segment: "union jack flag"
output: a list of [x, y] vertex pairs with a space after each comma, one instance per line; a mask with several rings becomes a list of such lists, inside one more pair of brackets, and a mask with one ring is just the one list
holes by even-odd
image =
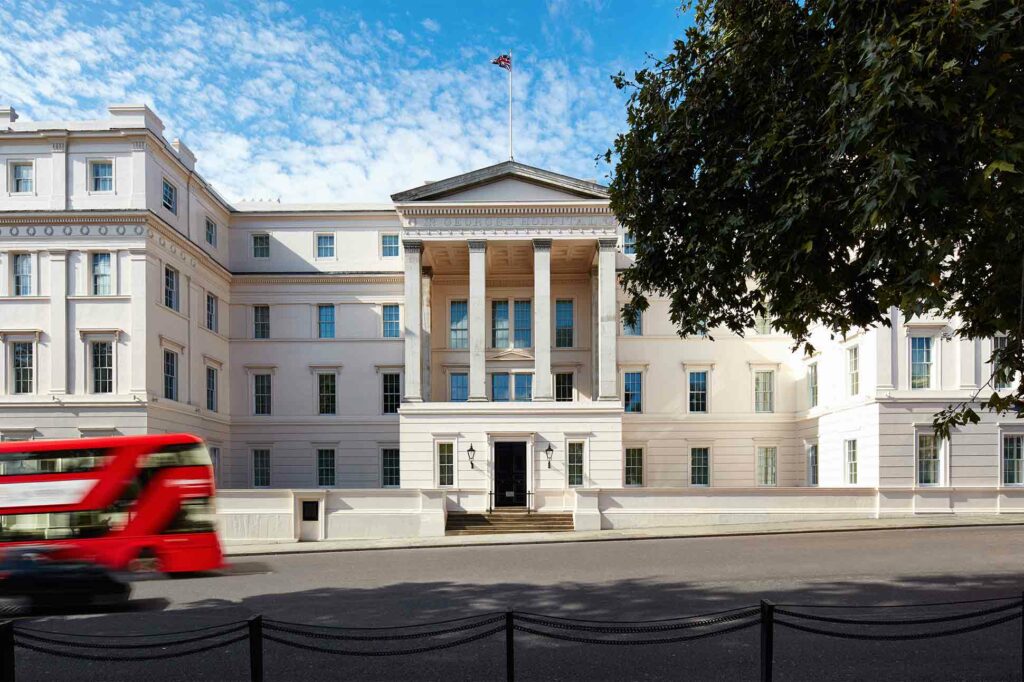
[[507, 54], [502, 54], [497, 57], [493, 59], [491, 63], [496, 65], [511, 72], [512, 70], [512, 60], [511, 55]]

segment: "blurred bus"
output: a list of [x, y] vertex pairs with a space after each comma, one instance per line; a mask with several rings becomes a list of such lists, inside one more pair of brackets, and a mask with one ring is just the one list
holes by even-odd
[[222, 566], [222, 551], [215, 531], [212, 501], [215, 491], [210, 455], [201, 439], [187, 434], [170, 434], [53, 441], [27, 441], [0, 443], [0, 551], [7, 547], [46, 544], [71, 561], [92, 561], [115, 570], [157, 570], [165, 572], [186, 572], [210, 570]]

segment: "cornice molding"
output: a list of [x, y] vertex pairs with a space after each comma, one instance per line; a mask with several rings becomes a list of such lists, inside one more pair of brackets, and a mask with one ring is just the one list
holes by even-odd
[[287, 284], [403, 284], [405, 275], [399, 273], [392, 275], [325, 275], [321, 274], [313, 275], [284, 275], [280, 276], [268, 275], [234, 275], [232, 281], [233, 285], [245, 285], [266, 284], [270, 285]]

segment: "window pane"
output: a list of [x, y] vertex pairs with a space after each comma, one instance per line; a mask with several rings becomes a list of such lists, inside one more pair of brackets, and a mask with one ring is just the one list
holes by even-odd
[[849, 395], [854, 396], [859, 393], [859, 347], [851, 347], [847, 351], [848, 387]]
[[93, 253], [92, 258], [93, 295], [111, 295], [111, 255], [108, 253]]
[[91, 189], [95, 192], [104, 192], [113, 190], [113, 166], [112, 162], [100, 161], [91, 163]]
[[454, 485], [454, 447], [453, 443], [438, 443], [438, 481], [440, 486], [450, 486]]
[[326, 486], [330, 487], [335, 485], [335, 449], [317, 448], [317, 485], [322, 487]]
[[691, 485], [709, 485], [710, 481], [710, 449], [706, 447], [699, 447], [690, 449], [691, 459]]
[[254, 413], [257, 415], [270, 415], [272, 408], [271, 397], [272, 399], [272, 375], [268, 374], [254, 374]]
[[1003, 436], [1003, 484], [1018, 485], [1024, 483], [1024, 471], [1022, 471], [1022, 459], [1024, 459], [1024, 436], [1020, 435]]
[[170, 267], [165, 267], [164, 294], [164, 305], [174, 310], [178, 310], [178, 303], [179, 299], [178, 288], [178, 272]]
[[28, 296], [32, 295], [32, 256], [29, 254], [15, 254], [14, 259], [14, 296]]
[[573, 373], [557, 373], [555, 376], [555, 401], [573, 401], [574, 377]]
[[177, 354], [168, 350], [164, 350], [164, 367], [163, 371], [164, 385], [164, 399], [177, 400]]
[[13, 181], [14, 185], [13, 190], [15, 193], [28, 192], [33, 192], [33, 166], [30, 164], [15, 164], [13, 167]]
[[270, 336], [270, 318], [268, 305], [257, 305], [253, 307], [254, 319], [254, 338], [259, 339], [268, 339]]
[[689, 372], [689, 411], [693, 413], [706, 413], [708, 410], [708, 371]]
[[211, 294], [207, 294], [206, 301], [206, 325], [209, 330], [216, 332], [218, 331], [218, 301], [217, 297]]
[[492, 301], [492, 348], [509, 348], [509, 310], [507, 301]]
[[623, 319], [623, 334], [626, 336], [642, 336], [642, 313], [638, 310], [636, 314], [636, 319], [634, 324], [629, 324]]
[[527, 348], [532, 347], [532, 305], [530, 300], [518, 300], [514, 302], [514, 346], [517, 348]]
[[382, 483], [383, 487], [400, 487], [400, 451], [396, 448], [384, 448], [382, 451]]
[[846, 473], [847, 484], [856, 484], [858, 481], [857, 440], [846, 440], [844, 446], [845, 451]]
[[911, 389], [926, 389], [931, 387], [932, 363], [932, 337], [911, 337]]
[[556, 348], [570, 348], [574, 346], [574, 302], [571, 300], [556, 300]]
[[384, 338], [400, 338], [400, 312], [398, 304], [388, 304], [383, 306], [382, 310], [383, 318], [383, 334]]
[[318, 305], [318, 334], [319, 338], [334, 338], [335, 334], [335, 309], [333, 305]]
[[164, 179], [162, 186], [162, 206], [173, 213], [177, 213], [177, 189]]
[[450, 375], [450, 400], [459, 402], [468, 400], [468, 374], [464, 373], [454, 373]]
[[569, 442], [567, 453], [567, 465], [568, 485], [573, 486], [583, 486], [583, 458], [584, 446], [583, 442]]
[[918, 485], [936, 485], [940, 483], [940, 467], [938, 442], [934, 434], [917, 434]]
[[397, 414], [400, 402], [400, 375], [396, 373], [386, 373], [382, 375], [383, 395], [383, 414]]
[[491, 387], [492, 401], [508, 401], [510, 398], [509, 374], [505, 373], [496, 373], [491, 375]]
[[452, 349], [468, 349], [468, 302], [463, 300], [461, 301], [452, 301], [450, 305], [450, 332], [449, 347]]
[[532, 374], [519, 373], [514, 375], [514, 389], [515, 393], [514, 398], [517, 401], [528, 401], [532, 400]]
[[218, 404], [217, 369], [210, 367], [206, 367], [206, 383], [207, 405], [207, 410], [214, 412], [218, 411]]
[[252, 236], [253, 258], [270, 258], [270, 237], [266, 234], [257, 234]]
[[630, 231], [626, 231], [623, 236], [623, 253], [626, 255], [635, 255], [636, 251], [635, 244], [635, 237]]
[[764, 486], [773, 486], [777, 484], [777, 449], [775, 446], [767, 447], [757, 447], [757, 484]]
[[[993, 381], [994, 388], [997, 390], [1004, 390], [1012, 387], [1012, 376], [1008, 376], [1004, 378], [997, 376]], [[1007, 346], [1007, 337], [1003, 336], [993, 337], [992, 343], [994, 352], [1004, 350]], [[998, 365], [993, 365], [993, 371], [998, 370]]]
[[32, 393], [34, 384], [34, 347], [32, 342], [15, 342], [12, 349], [13, 361], [13, 392], [17, 394]]
[[625, 485], [643, 485], [643, 448], [626, 448], [625, 453]]
[[399, 254], [399, 235], [382, 235], [382, 257], [397, 257]]
[[335, 248], [334, 235], [317, 235], [317, 258], [333, 258], [335, 254]]
[[817, 444], [812, 444], [807, 446], [807, 454], [808, 460], [807, 464], [808, 470], [808, 484], [812, 486], [818, 485], [818, 448]]
[[755, 374], [755, 412], [762, 413], [770, 413], [774, 411], [774, 371], [757, 371]]
[[113, 393], [113, 385], [112, 342], [94, 342], [91, 345], [92, 355], [93, 393]]
[[217, 246], [217, 224], [210, 220], [208, 218], [205, 223], [206, 230], [206, 242], [213, 246]]
[[317, 373], [318, 391], [318, 404], [319, 414], [324, 415], [336, 414], [336, 374], [332, 373]]
[[270, 485], [270, 450], [266, 449], [256, 449], [252, 451], [253, 459], [253, 485], [256, 487], [266, 487]]
[[638, 413], [642, 412], [642, 372], [626, 372], [624, 375], [624, 404], [625, 412], [632, 413]]
[[813, 408], [818, 405], [818, 367], [816, 362], [808, 366], [808, 394], [809, 406]]

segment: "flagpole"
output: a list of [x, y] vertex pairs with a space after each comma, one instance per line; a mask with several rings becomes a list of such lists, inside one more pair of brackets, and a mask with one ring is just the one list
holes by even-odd
[[508, 83], [509, 81], [509, 157], [510, 161], [514, 161], [513, 146], [513, 121], [512, 117], [513, 103], [513, 80], [512, 82], [514, 64], [512, 61], [512, 49], [509, 50], [510, 68], [508, 69], [509, 75]]

